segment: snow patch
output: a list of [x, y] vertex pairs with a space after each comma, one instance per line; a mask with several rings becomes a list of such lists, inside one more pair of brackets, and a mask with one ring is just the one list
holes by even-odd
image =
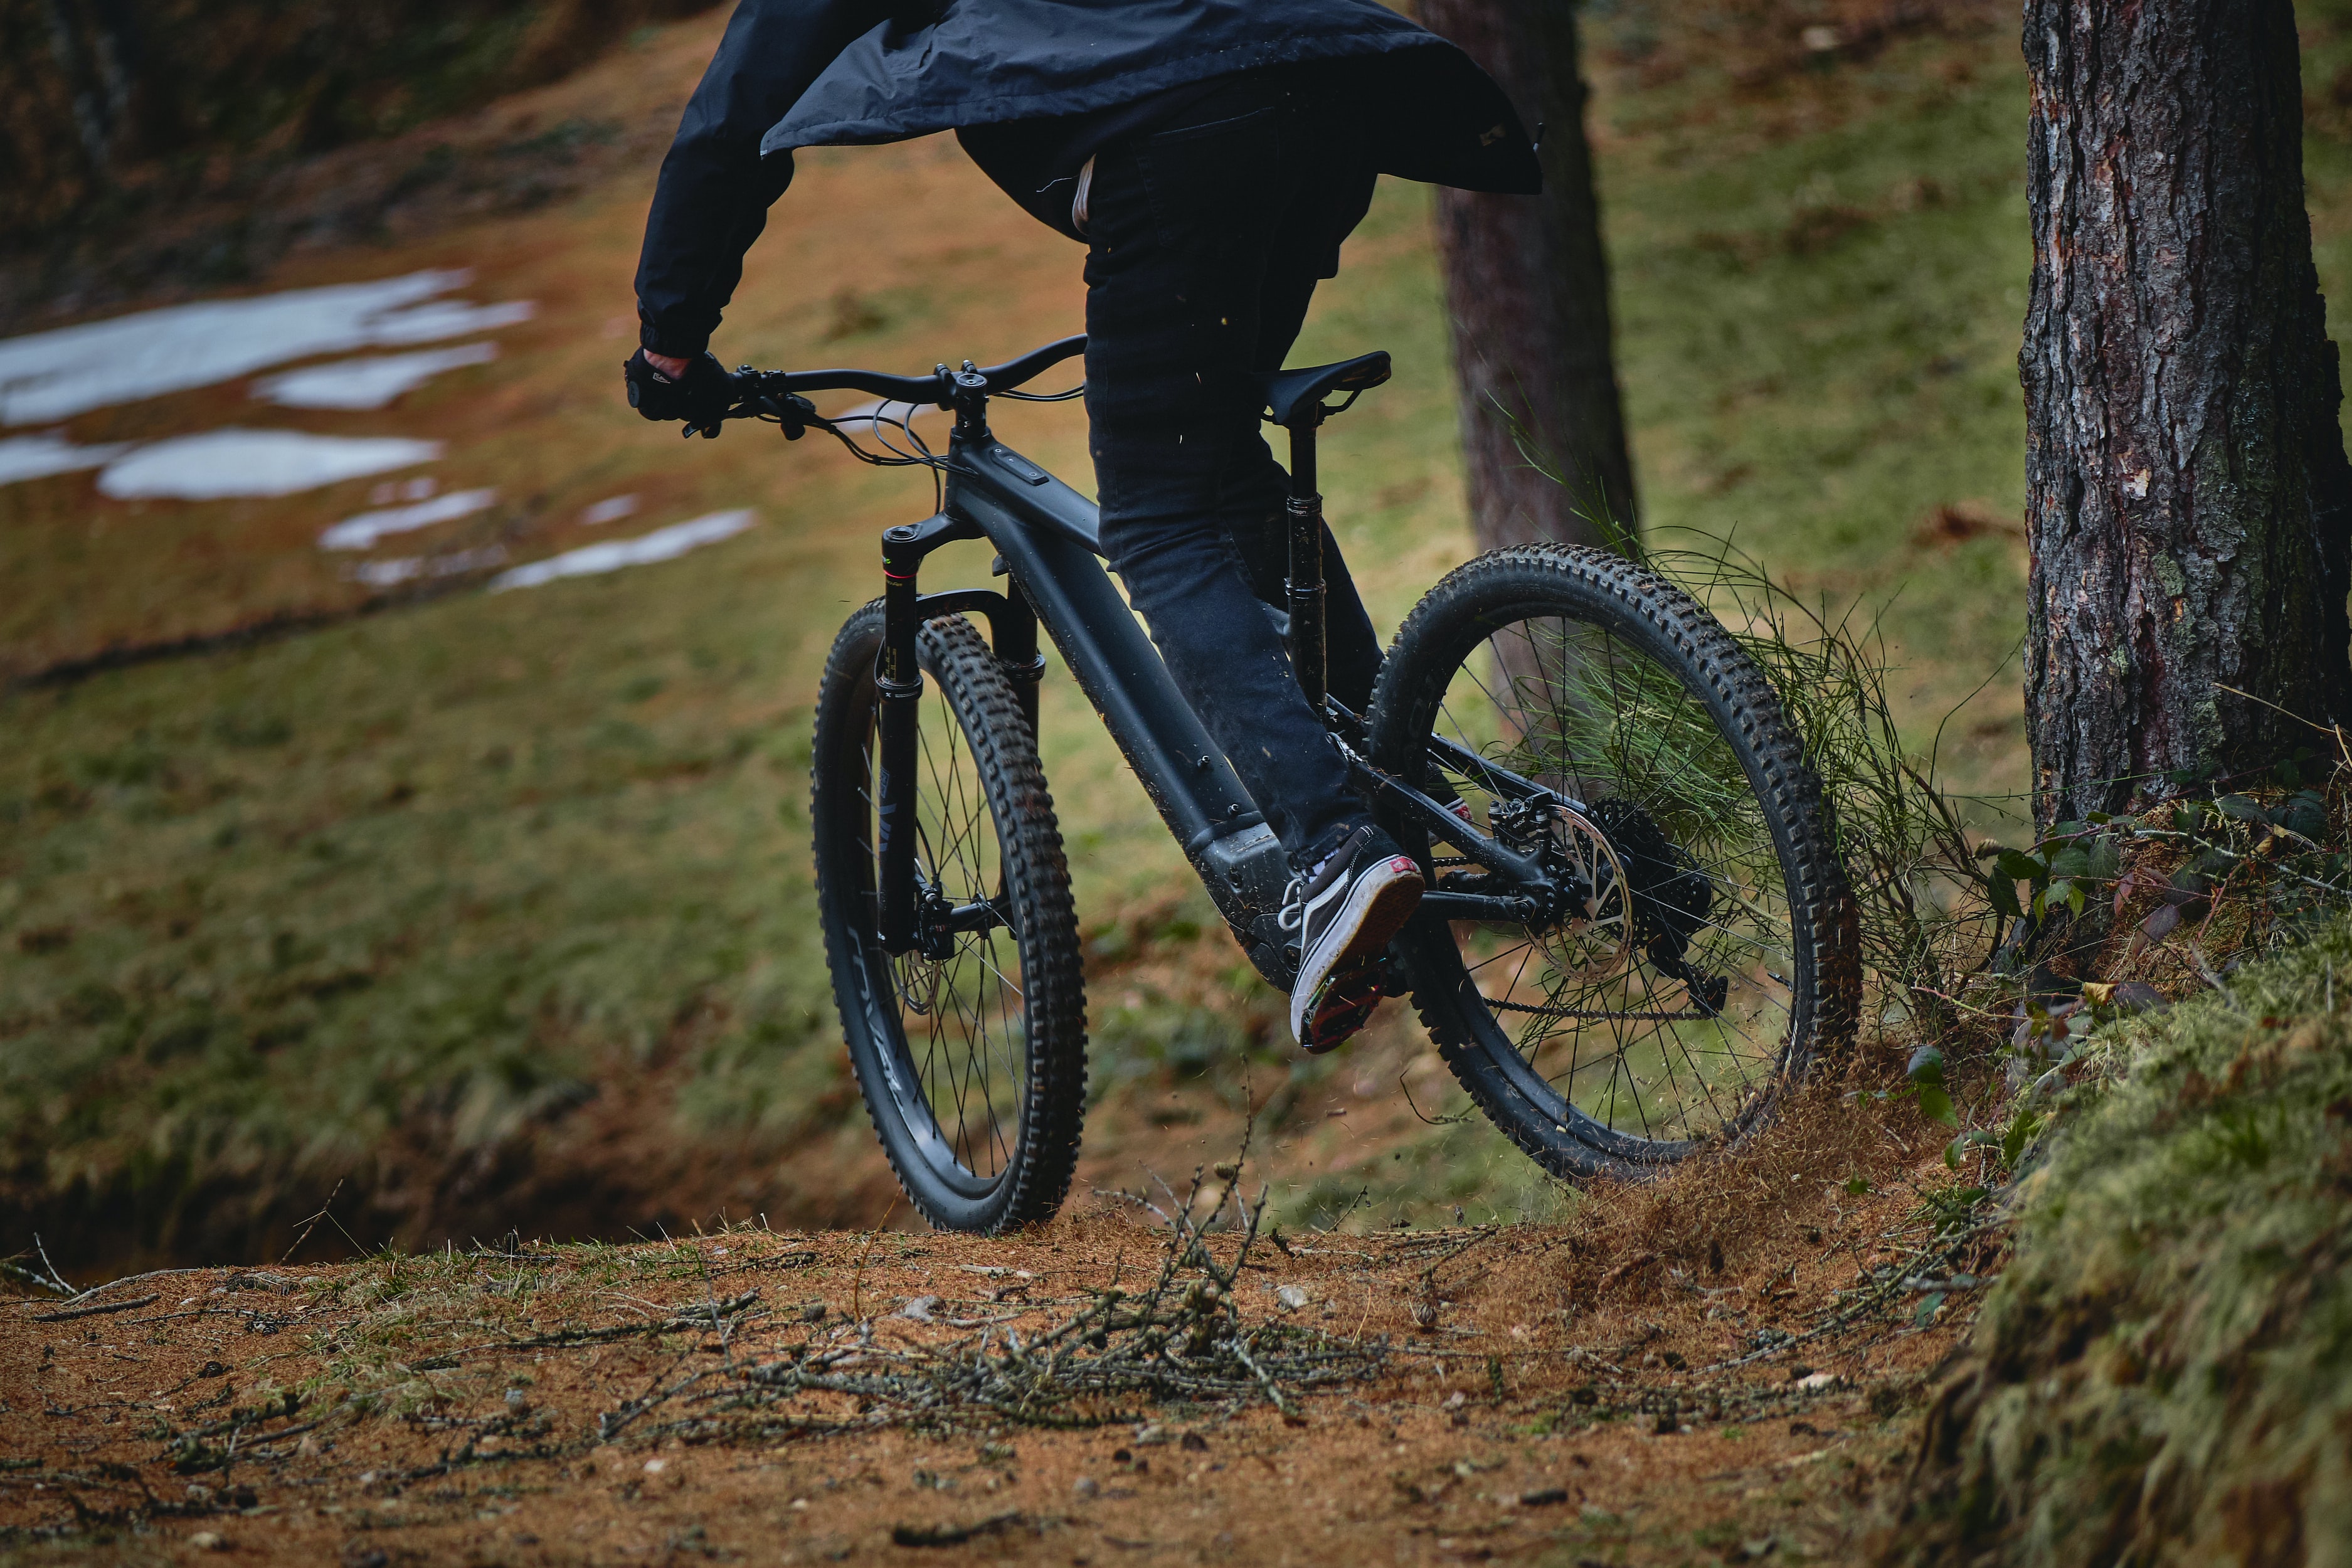
[[607, 573], [631, 566], [670, 560], [698, 547], [722, 541], [750, 529], [757, 521], [756, 510], [742, 509], [714, 513], [665, 528], [631, 540], [608, 542], [583, 547], [505, 572], [489, 584], [491, 592], [534, 586], [563, 578]]
[[52, 433], [0, 439], [0, 485], [61, 473], [101, 467], [130, 449], [131, 443], [80, 447]]
[[380, 408], [444, 371], [489, 362], [497, 357], [497, 344], [486, 341], [451, 348], [337, 361], [277, 374], [255, 383], [254, 396], [285, 406], [356, 410]]
[[579, 521], [584, 526], [598, 526], [619, 521], [635, 514], [640, 508], [639, 498], [634, 494], [624, 494], [593, 503], [581, 512]]
[[436, 459], [443, 452], [442, 443], [394, 437], [338, 437], [291, 431], [229, 428], [162, 440], [141, 447], [106, 467], [97, 484], [101, 493], [118, 499], [168, 498], [192, 500], [282, 495]]
[[412, 504], [366, 511], [349, 517], [322, 531], [318, 542], [320, 548], [331, 551], [353, 551], [369, 549], [383, 536], [413, 531], [463, 517], [488, 508], [497, 500], [497, 489], [485, 488], [454, 492]]
[[493, 544], [478, 549], [456, 552], [435, 556], [400, 557], [356, 563], [346, 574], [350, 579], [372, 586], [389, 586], [415, 579], [445, 577], [487, 569], [504, 563], [507, 552], [502, 545]]
[[210, 384], [300, 359], [364, 348], [423, 343], [506, 326], [530, 318], [535, 308], [527, 300], [484, 306], [437, 298], [467, 284], [468, 271], [437, 268], [390, 279], [175, 306], [0, 341], [0, 426], [65, 418], [89, 410]]
[[438, 489], [438, 481], [429, 475], [403, 481], [385, 480], [372, 488], [369, 497], [371, 505], [381, 507], [390, 505], [399, 501], [418, 501], [433, 496]]

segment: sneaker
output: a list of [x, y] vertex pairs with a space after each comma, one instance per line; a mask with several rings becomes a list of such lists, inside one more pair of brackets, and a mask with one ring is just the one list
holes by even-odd
[[[1360, 1028], [1379, 999], [1376, 962], [1417, 907], [1424, 888], [1420, 868], [1379, 830], [1368, 826], [1357, 829], [1309, 875], [1293, 879], [1280, 919], [1284, 928], [1297, 931], [1301, 954], [1292, 996], [1290, 1019], [1295, 1039], [1311, 1050], [1327, 1050]], [[1363, 994], [1366, 969], [1373, 971], [1368, 1005]]]

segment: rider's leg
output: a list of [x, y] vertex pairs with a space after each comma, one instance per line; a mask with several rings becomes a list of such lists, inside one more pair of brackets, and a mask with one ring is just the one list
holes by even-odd
[[[1312, 106], [1285, 100], [1260, 78], [1194, 107], [1189, 121], [1097, 155], [1089, 206], [1087, 395], [1104, 542], [1180, 687], [1268, 816], [1300, 871], [1282, 916], [1297, 939], [1297, 975], [1289, 1006], [1293, 1034], [1310, 1049], [1328, 1048], [1359, 1027], [1379, 1000], [1377, 960], [1421, 898], [1420, 868], [1371, 821], [1319, 716], [1309, 707], [1239, 555], [1227, 509], [1251, 503], [1263, 518], [1270, 460], [1258, 430], [1259, 398], [1251, 374], [1289, 343], [1314, 279], [1335, 270], [1339, 243], [1368, 205], [1372, 175], [1339, 149]], [[1265, 333], [1270, 292], [1285, 312], [1270, 350]], [[1342, 672], [1349, 690], [1361, 686], [1360, 658]]]
[[1098, 153], [1089, 205], [1087, 395], [1105, 544], [1176, 679], [1298, 864], [1310, 867], [1370, 819], [1319, 718], [1309, 709], [1221, 517], [1227, 508], [1263, 489], [1270, 459], [1257, 428], [1257, 398], [1249, 376], [1261, 353], [1261, 293], [1279, 232], [1305, 182], [1290, 111], [1278, 102], [1251, 102], [1244, 89], [1238, 100], [1199, 106], [1198, 120]]
[[[1340, 244], [1356, 225], [1368, 195], [1344, 178], [1307, 182], [1272, 231], [1261, 289], [1255, 368], [1266, 372], [1282, 367], [1297, 340], [1318, 283], [1338, 273]], [[1323, 535], [1327, 688], [1334, 697], [1359, 715], [1367, 711], [1382, 658], [1381, 646], [1336, 540], [1327, 523]], [[1228, 522], [1251, 568], [1255, 588], [1279, 605], [1287, 568], [1287, 530], [1283, 503], [1288, 478], [1268, 451], [1261, 464], [1266, 500], [1259, 517]], [[1329, 116], [1314, 128], [1344, 141], [1349, 133], [1346, 123]], [[1335, 147], [1318, 153], [1327, 161], [1339, 150]], [[1257, 425], [1261, 448], [1267, 429]]]
[[[1345, 706], [1360, 714], [1366, 712], [1381, 659], [1381, 647], [1328, 525], [1325, 529], [1323, 563], [1326, 589], [1327, 689]], [[1271, 491], [1271, 501], [1255, 495], [1247, 504], [1225, 507], [1220, 519], [1258, 599], [1276, 611], [1285, 610], [1287, 567], [1286, 521], [1282, 499], [1286, 479], [1277, 466], [1264, 489]]]

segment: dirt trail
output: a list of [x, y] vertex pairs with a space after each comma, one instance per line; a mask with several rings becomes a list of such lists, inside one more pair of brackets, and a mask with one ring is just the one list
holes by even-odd
[[[30, 1300], [0, 1309], [0, 1545], [65, 1535], [121, 1560], [322, 1563], [940, 1560], [1414, 1563], [1490, 1557], [1576, 1563], [1853, 1560], [1870, 1524], [1872, 1495], [1904, 1460], [1916, 1388], [1952, 1339], [1947, 1321], [1913, 1327], [1917, 1199], [1941, 1164], [1910, 1165], [1874, 1115], [1859, 1138], [1808, 1138], [1643, 1190], [1595, 1193], [1569, 1225], [1261, 1237], [1234, 1274], [1240, 1235], [1213, 1232], [1209, 1259], [1233, 1278], [1231, 1332], [1328, 1368], [1328, 1386], [1289, 1389], [1286, 1415], [1260, 1396], [1085, 1394], [1021, 1411], [824, 1391], [795, 1380], [919, 1391], [956, 1356], [1094, 1354], [1087, 1331], [1051, 1336], [1119, 1285], [1131, 1310], [1169, 1257], [1168, 1231], [1131, 1203], [1085, 1201], [1057, 1223], [1008, 1240], [888, 1232], [786, 1234], [750, 1227], [623, 1247], [527, 1246], [278, 1269], [198, 1269], [125, 1281], [68, 1303]], [[1847, 1289], [1875, 1278], [1887, 1310], [1855, 1318]], [[1195, 1268], [1176, 1270], [1169, 1300], [1198, 1301]], [[1874, 1147], [1870, 1175], [1848, 1175], [1843, 1157]], [[1209, 1213], [1224, 1185], [1212, 1174], [1193, 1208]]]

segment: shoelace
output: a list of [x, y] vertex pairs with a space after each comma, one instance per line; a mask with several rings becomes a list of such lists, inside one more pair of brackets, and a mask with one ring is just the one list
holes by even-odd
[[1305, 914], [1304, 891], [1307, 878], [1302, 875], [1295, 875], [1286, 886], [1282, 907], [1277, 915], [1278, 929], [1288, 931], [1299, 929], [1303, 924]]

